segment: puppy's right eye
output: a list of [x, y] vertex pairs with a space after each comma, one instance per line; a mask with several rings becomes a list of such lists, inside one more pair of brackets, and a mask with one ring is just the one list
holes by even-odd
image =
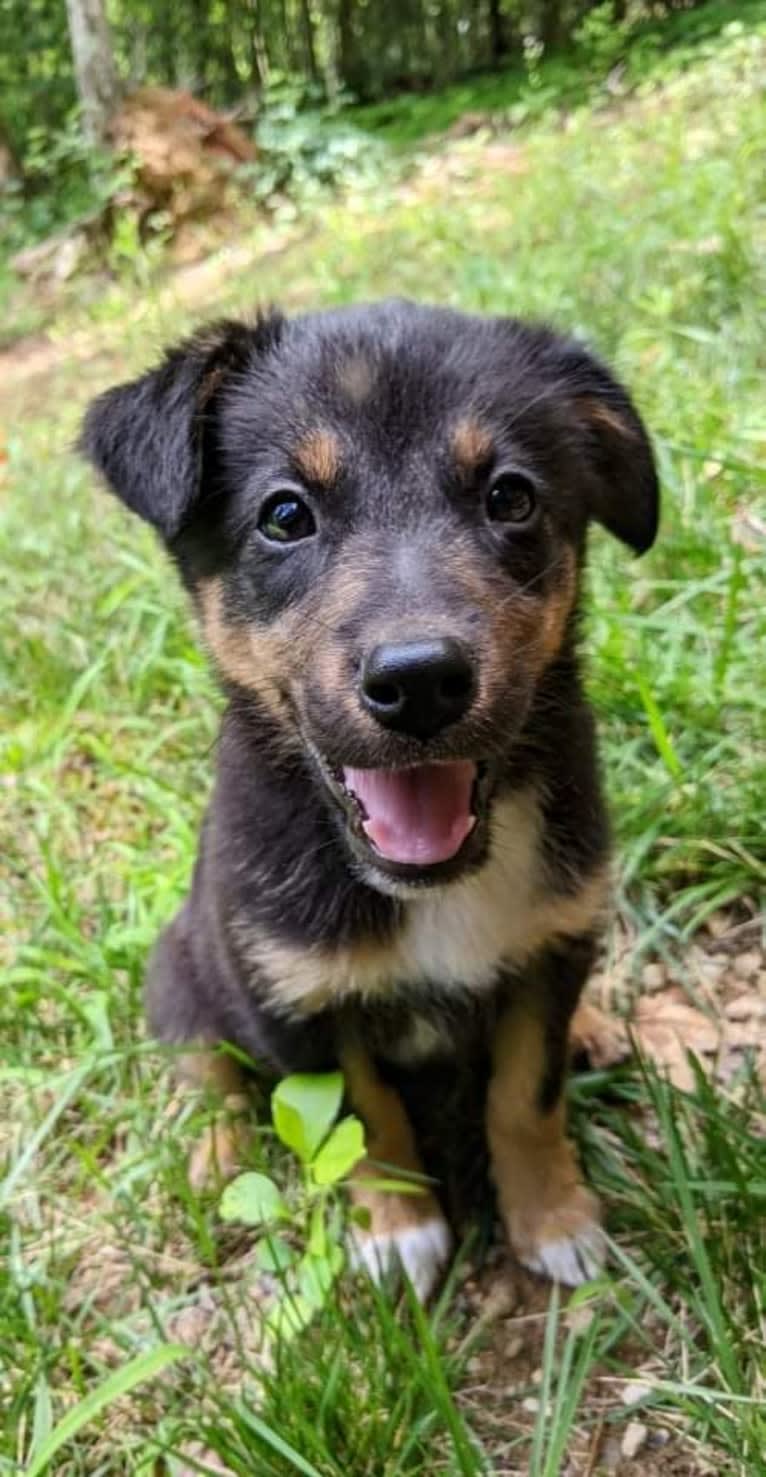
[[312, 536], [316, 531], [316, 525], [312, 512], [300, 497], [291, 492], [283, 492], [272, 495], [263, 506], [257, 528], [268, 541], [283, 543], [296, 542]]

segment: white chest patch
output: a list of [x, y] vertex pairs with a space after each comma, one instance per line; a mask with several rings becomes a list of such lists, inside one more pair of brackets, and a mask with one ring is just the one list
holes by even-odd
[[406, 921], [395, 950], [404, 978], [414, 981], [428, 980], [475, 989], [491, 984], [501, 963], [521, 962], [532, 952], [539, 927], [535, 917], [545, 893], [540, 860], [541, 819], [536, 794], [525, 792], [496, 806], [489, 859], [481, 871], [444, 889], [408, 903]]
[[483, 868], [471, 877], [406, 901], [400, 932], [385, 943], [364, 943], [351, 947], [299, 950], [259, 936], [243, 939], [246, 953], [259, 973], [271, 982], [271, 1004], [287, 1014], [306, 1014], [353, 997], [363, 1000], [392, 995], [400, 985], [416, 990], [418, 985], [476, 991], [491, 987], [501, 967], [524, 964], [552, 935], [583, 932], [604, 906], [607, 888], [606, 870], [593, 874], [575, 894], [553, 894], [544, 874], [540, 842], [542, 827], [538, 795], [530, 789], [497, 804], [494, 816], [489, 858]]

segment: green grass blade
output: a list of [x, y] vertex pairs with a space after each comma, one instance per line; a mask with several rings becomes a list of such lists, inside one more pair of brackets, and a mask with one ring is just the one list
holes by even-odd
[[321, 1472], [282, 1437], [258, 1416], [240, 1405], [239, 1409], [242, 1420], [259, 1438], [275, 1452], [286, 1459], [302, 1477], [324, 1477]]
[[24, 1477], [40, 1477], [58, 1451], [99, 1414], [113, 1402], [129, 1393], [139, 1385], [154, 1377], [170, 1364], [189, 1355], [189, 1349], [183, 1345], [165, 1344], [137, 1357], [117, 1371], [91, 1392], [57, 1424], [27, 1465]]

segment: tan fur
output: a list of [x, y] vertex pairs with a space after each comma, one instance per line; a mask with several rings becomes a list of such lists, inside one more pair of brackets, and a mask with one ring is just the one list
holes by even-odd
[[379, 1190], [363, 1182], [367, 1180], [397, 1178], [397, 1171], [422, 1176], [423, 1170], [412, 1129], [398, 1094], [382, 1081], [364, 1048], [356, 1042], [341, 1048], [340, 1059], [350, 1104], [365, 1124], [367, 1156], [354, 1170], [351, 1191], [354, 1204], [365, 1208], [370, 1215], [370, 1225], [364, 1234], [378, 1236], [417, 1227], [441, 1214], [433, 1195], [425, 1187], [413, 1193]]
[[237, 1097], [228, 1096], [223, 1102], [213, 1121], [204, 1129], [190, 1156], [188, 1174], [190, 1186], [196, 1192], [224, 1183], [234, 1177], [242, 1168], [254, 1136], [253, 1126], [246, 1121], [246, 1109], [250, 1106]]
[[568, 622], [574, 606], [577, 594], [577, 570], [574, 549], [565, 546], [559, 561], [557, 581], [543, 603], [540, 647], [544, 666], [548, 665], [559, 653]]
[[522, 964], [545, 943], [556, 936], [580, 934], [592, 926], [607, 903], [609, 880], [606, 868], [594, 872], [569, 896], [551, 892], [541, 859], [542, 822], [539, 798], [532, 789], [497, 804], [490, 857], [479, 873], [403, 903], [401, 926], [392, 938], [329, 949], [300, 949], [287, 946], [242, 927], [239, 940], [257, 978], [269, 982], [272, 1003], [286, 1013], [307, 1014], [354, 996], [369, 999], [390, 994], [401, 981], [414, 986], [438, 978], [444, 985], [476, 989], [490, 987], [501, 964]]
[[509, 1011], [499, 1024], [493, 1044], [493, 1071], [488, 1094], [487, 1133], [494, 1179], [497, 1187], [500, 1209], [511, 1244], [522, 1259], [529, 1260], [546, 1244], [573, 1238], [598, 1219], [598, 1203], [583, 1184], [574, 1151], [566, 1135], [564, 1100], [546, 1115], [539, 1110], [538, 1096], [545, 1069], [544, 1019], [525, 1007]]
[[[297, 609], [288, 621], [282, 622], [278, 631], [263, 629], [252, 623], [227, 619], [224, 608], [224, 586], [220, 576], [199, 582], [197, 597], [201, 622], [206, 644], [221, 673], [230, 681], [257, 695], [275, 717], [285, 719], [287, 706], [287, 685], [290, 658], [294, 663], [304, 659], [307, 636], [305, 625], [301, 626], [300, 613]], [[284, 723], [284, 741], [296, 745], [300, 741], [291, 724]]]
[[455, 460], [462, 475], [467, 478], [477, 471], [488, 458], [492, 448], [492, 439], [488, 430], [477, 420], [467, 417], [458, 421], [452, 433], [451, 444]]
[[571, 1022], [569, 1035], [571, 1057], [585, 1056], [591, 1069], [597, 1070], [613, 1066], [626, 1061], [631, 1055], [631, 1042], [625, 1022], [618, 1017], [607, 1014], [587, 1000], [580, 1000]]
[[334, 433], [326, 429], [317, 428], [305, 437], [293, 452], [293, 460], [301, 473], [307, 480], [328, 488], [332, 486], [337, 478], [341, 463], [341, 454], [339, 438]]
[[640, 439], [638, 431], [615, 410], [602, 400], [588, 396], [579, 397], [578, 403], [585, 413], [587, 420], [599, 427], [606, 429], [623, 438], [636, 441]]
[[225, 1052], [201, 1045], [199, 1049], [184, 1052], [177, 1060], [176, 1071], [183, 1086], [204, 1093], [214, 1094], [221, 1099], [216, 1105], [214, 1118], [204, 1129], [190, 1155], [188, 1174], [191, 1187], [197, 1192], [228, 1180], [240, 1169], [253, 1136], [252, 1105], [247, 1089], [245, 1076], [238, 1062]]
[[184, 1085], [204, 1091], [212, 1091], [223, 1097], [231, 1095], [241, 1095], [246, 1093], [246, 1078], [240, 1064], [226, 1051], [201, 1044], [198, 1048], [186, 1050], [176, 1059], [175, 1068], [177, 1078]]

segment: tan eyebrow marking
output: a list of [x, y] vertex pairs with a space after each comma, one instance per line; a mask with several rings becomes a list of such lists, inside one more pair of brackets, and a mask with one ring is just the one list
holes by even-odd
[[452, 433], [451, 441], [453, 453], [461, 471], [466, 476], [476, 471], [488, 457], [492, 448], [492, 438], [488, 430], [477, 420], [467, 417], [458, 421]]
[[332, 431], [318, 428], [304, 437], [293, 453], [293, 458], [299, 470], [308, 480], [327, 487], [332, 486], [338, 475], [341, 463], [340, 444], [338, 438]]
[[615, 410], [603, 401], [594, 397], [584, 396], [579, 399], [589, 421], [625, 438], [633, 440], [638, 439], [638, 434], [634, 427]]

